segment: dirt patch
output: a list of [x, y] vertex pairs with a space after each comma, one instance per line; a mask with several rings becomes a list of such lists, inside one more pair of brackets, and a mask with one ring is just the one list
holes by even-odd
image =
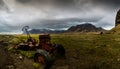
[[4, 46], [0, 46], [0, 69], [9, 69], [9, 68], [13, 69], [14, 67], [13, 61], [12, 57], [11, 57], [9, 52], [7, 52], [5, 47]]

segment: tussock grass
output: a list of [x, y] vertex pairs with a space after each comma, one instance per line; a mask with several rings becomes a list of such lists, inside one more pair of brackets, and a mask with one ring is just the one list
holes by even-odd
[[111, 34], [120, 34], [120, 25], [118, 25], [116, 26], [106, 33]]

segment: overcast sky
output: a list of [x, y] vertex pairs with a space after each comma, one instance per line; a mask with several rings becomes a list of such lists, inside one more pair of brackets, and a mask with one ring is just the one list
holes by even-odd
[[71, 26], [86, 23], [91, 23], [98, 27], [101, 27], [105, 29], [110, 29], [114, 27], [115, 23], [115, 17], [117, 12], [120, 8], [120, 0], [0, 0], [0, 32], [3, 33], [20, 33], [22, 28], [22, 27], [27, 25], [31, 27], [32, 28], [43, 28], [56, 29], [60, 30], [62, 29], [66, 29], [70, 27]]

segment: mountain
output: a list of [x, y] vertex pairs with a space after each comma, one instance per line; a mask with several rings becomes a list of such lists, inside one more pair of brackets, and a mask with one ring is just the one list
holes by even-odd
[[120, 11], [119, 9], [116, 15], [115, 23], [115, 27], [110, 30], [107, 32], [105, 33], [112, 34], [120, 34]]
[[70, 32], [95, 32], [106, 31], [100, 27], [97, 27], [91, 24], [87, 23], [83, 24], [70, 27], [67, 31]]
[[119, 10], [116, 15], [115, 26], [120, 25], [120, 10]]
[[[65, 33], [70, 32], [104, 32], [105, 30], [100, 27], [99, 28], [91, 24], [87, 23], [83, 24], [82, 24], [70, 27], [68, 30], [58, 30], [44, 29], [32, 29], [28, 31], [32, 34], [34, 34], [46, 33], [53, 34]], [[22, 33], [25, 34], [25, 32]]]
[[110, 34], [120, 34], [120, 24], [119, 24], [107, 32], [105, 33]]
[[36, 34], [45, 33], [55, 34], [60, 33], [64, 33], [66, 31], [64, 30], [56, 30], [44, 29], [33, 29], [28, 31], [32, 34]]

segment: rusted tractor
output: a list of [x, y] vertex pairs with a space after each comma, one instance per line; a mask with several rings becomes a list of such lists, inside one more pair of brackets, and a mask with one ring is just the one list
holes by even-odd
[[45, 65], [45, 69], [49, 69], [49, 68], [52, 64], [54, 61], [54, 60], [63, 58], [64, 60], [66, 58], [65, 54], [65, 50], [63, 46], [59, 44], [51, 44], [51, 40], [50, 42], [51, 39], [49, 34], [47, 35], [39, 35], [39, 44], [37, 49], [38, 49], [34, 56], [34, 61], [39, 63], [43, 63], [41, 64]]
[[40, 63], [40, 64], [44, 65], [44, 69], [49, 69], [50, 67], [56, 59], [64, 58], [65, 59], [66, 58], [65, 54], [65, 50], [63, 46], [59, 44], [52, 44], [51, 42], [51, 38], [49, 34], [39, 35], [39, 42], [30, 36], [29, 32], [27, 31], [28, 27], [29, 26], [25, 26], [23, 29], [25, 32], [26, 30], [27, 35], [28, 39], [27, 37], [27, 42], [23, 42], [16, 46], [18, 47], [15, 48], [22, 50], [29, 51], [27, 50], [31, 51], [29, 50], [36, 51], [36, 53], [34, 55], [34, 62]]

